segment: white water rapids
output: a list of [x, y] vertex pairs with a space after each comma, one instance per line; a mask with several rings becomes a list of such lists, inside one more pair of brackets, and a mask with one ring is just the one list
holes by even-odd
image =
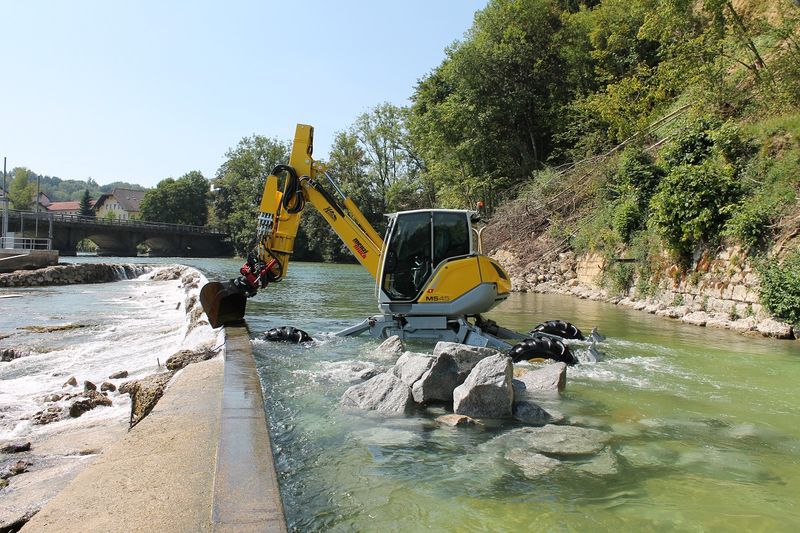
[[[130, 411], [130, 397], [117, 391], [107, 393], [113, 404], [109, 407], [97, 407], [77, 418], [67, 416], [62, 420], [42, 425], [33, 422], [34, 414], [56, 405], [68, 412], [72, 398], [53, 402], [51, 395], [82, 392], [85, 380], [94, 383], [99, 390], [102, 383], [110, 382], [118, 387], [126, 381], [141, 378], [160, 371], [168, 358], [177, 351], [202, 345], [216, 347], [222, 343], [222, 333], [211, 328], [191, 310], [196, 309], [199, 289], [207, 280], [193, 268], [171, 266], [157, 269], [136, 279], [105, 283], [51, 287], [0, 289], [0, 348], [11, 348], [30, 354], [8, 362], [0, 362], [0, 445], [31, 441], [31, 454], [0, 455], [1, 464], [24, 458], [32, 463], [27, 473], [10, 478], [10, 485], [3, 490], [4, 504], [0, 510], [0, 527], [15, 515], [38, 506], [77, 473], [82, 465], [106, 446], [124, 434]], [[126, 378], [109, 379], [110, 375], [123, 370], [129, 372]], [[77, 386], [65, 385], [72, 375], [77, 379]]]

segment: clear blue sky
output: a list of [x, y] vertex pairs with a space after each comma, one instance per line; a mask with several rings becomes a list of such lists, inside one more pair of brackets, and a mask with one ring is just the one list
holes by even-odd
[[297, 122], [315, 125], [315, 157], [325, 159], [335, 132], [347, 128], [358, 114], [384, 101], [406, 105], [417, 81], [442, 62], [445, 47], [462, 37], [471, 25], [475, 11], [484, 7], [487, 0], [405, 0], [401, 2], [344, 0], [262, 1], [28, 1], [0, 0], [2, 82], [0, 86], [0, 157], [7, 156], [9, 167], [25, 166], [38, 173], [69, 179], [93, 178], [101, 184], [121, 179], [149, 186], [168, 176], [177, 177], [195, 168], [212, 178], [227, 149], [253, 133], [290, 140]]

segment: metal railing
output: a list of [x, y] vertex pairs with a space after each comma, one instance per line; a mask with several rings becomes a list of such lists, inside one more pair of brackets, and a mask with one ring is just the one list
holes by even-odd
[[37, 218], [41, 221], [47, 221], [121, 227], [147, 229], [155, 229], [193, 233], [218, 234], [225, 234], [225, 231], [204, 226], [189, 225], [133, 220], [127, 220], [69, 214], [44, 212], [9, 210], [9, 218], [33, 220]]
[[0, 237], [0, 249], [9, 250], [52, 250], [52, 240], [48, 238], [37, 238], [15, 237]]

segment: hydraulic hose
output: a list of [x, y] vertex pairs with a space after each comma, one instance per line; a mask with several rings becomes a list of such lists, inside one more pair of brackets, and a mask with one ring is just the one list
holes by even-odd
[[296, 172], [292, 166], [288, 165], [279, 164], [272, 169], [272, 174], [277, 176], [280, 172], [287, 172], [288, 176], [282, 200], [282, 206], [289, 214], [296, 214], [303, 210], [305, 203], [305, 199], [301, 191], [300, 181]]

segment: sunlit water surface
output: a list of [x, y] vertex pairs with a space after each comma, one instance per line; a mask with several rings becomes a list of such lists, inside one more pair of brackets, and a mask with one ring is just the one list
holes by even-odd
[[[694, 327], [608, 304], [555, 295], [515, 294], [489, 316], [505, 326], [523, 331], [543, 320], [560, 317], [588, 330], [594, 325], [609, 338], [603, 345], [605, 360], [569, 369], [567, 391], [547, 406], [564, 414], [568, 424], [600, 429], [612, 435], [609, 447], [617, 471], [603, 475], [583, 472], [581, 459], [568, 461], [550, 474], [530, 480], [492, 446], [491, 439], [517, 426], [510, 422], [495, 428], [440, 428], [433, 419], [446, 410], [440, 406], [408, 416], [383, 416], [344, 410], [337, 404], [346, 387], [359, 381], [352, 367], [390, 367], [394, 362], [374, 350], [380, 342], [369, 338], [337, 338], [330, 334], [376, 312], [371, 277], [358, 266], [292, 263], [287, 279], [263, 291], [249, 303], [247, 319], [264, 392], [289, 528], [299, 531], [563, 531], [642, 530], [728, 531], [733, 530], [788, 531], [800, 528], [800, 391], [800, 343], [747, 337], [725, 331]], [[306, 330], [317, 340], [308, 346], [265, 343], [255, 338], [267, 328], [289, 324]], [[233, 277], [240, 263], [234, 260], [180, 260], [203, 270], [209, 279]], [[419, 345], [412, 348], [428, 352], [432, 346]]]

